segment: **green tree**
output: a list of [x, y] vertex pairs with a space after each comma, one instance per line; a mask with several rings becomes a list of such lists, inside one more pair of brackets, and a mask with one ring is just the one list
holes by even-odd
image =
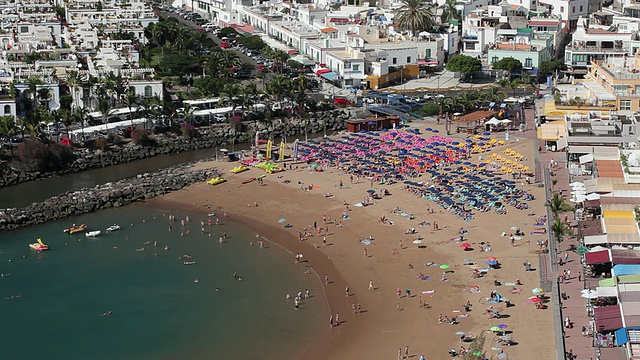
[[12, 137], [17, 134], [18, 130], [14, 116], [0, 116], [0, 133], [9, 136], [10, 140], [10, 147], [12, 158], [14, 154], [13, 144], [11, 141]]
[[490, 87], [485, 89], [480, 93], [480, 97], [485, 100], [487, 101], [494, 102], [498, 102], [502, 100], [507, 97], [507, 95], [502, 88], [498, 87]]
[[570, 224], [557, 217], [556, 217], [554, 222], [551, 225], [551, 231], [558, 242], [562, 242], [565, 235], [570, 235], [574, 234], [570, 227]]
[[400, 7], [394, 10], [394, 21], [400, 30], [406, 30], [410, 31], [412, 37], [417, 37], [420, 32], [429, 29], [434, 24], [433, 15], [429, 5], [423, 0], [400, 0]]
[[538, 67], [539, 71], [538, 73], [541, 79], [544, 79], [548, 75], [554, 74], [557, 71], [563, 71], [567, 69], [567, 68], [563, 61], [559, 60], [552, 60], [548, 61], [544, 61], [539, 63]]
[[443, 24], [448, 23], [453, 20], [456, 20], [460, 23], [462, 20], [462, 16], [460, 12], [456, 7], [459, 1], [455, 0], [446, 0], [445, 4], [441, 5], [442, 11], [441, 20]]
[[493, 68], [506, 71], [509, 74], [520, 71], [523, 67], [522, 64], [519, 60], [512, 57], [506, 57], [501, 59], [493, 64]]
[[576, 209], [567, 203], [565, 197], [561, 196], [558, 192], [554, 192], [552, 198], [547, 200], [544, 205], [548, 207], [556, 218], [561, 213], [573, 211]]
[[482, 71], [482, 64], [480, 60], [476, 58], [471, 56], [460, 55], [456, 55], [449, 59], [446, 65], [447, 70], [455, 72], [462, 73], [465, 77], [476, 73]]
[[102, 121], [105, 126], [105, 130], [106, 130], [108, 134], [108, 128], [109, 118], [112, 113], [113, 109], [113, 108], [110, 102], [106, 99], [102, 99], [99, 103], [98, 108], [102, 116]]

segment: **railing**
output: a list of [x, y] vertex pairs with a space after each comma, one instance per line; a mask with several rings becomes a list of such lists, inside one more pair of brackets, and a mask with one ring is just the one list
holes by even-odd
[[[558, 238], [557, 240], [551, 230], [551, 225], [555, 220], [551, 211], [550, 207], [546, 207], [547, 215], [547, 230], [549, 238], [549, 263], [551, 272], [555, 273], [557, 270], [557, 261], [558, 251], [557, 246]], [[545, 192], [547, 200], [553, 197], [552, 181], [549, 169], [546, 167], [544, 167], [544, 176]]]
[[608, 68], [604, 66], [600, 66], [600, 68], [607, 72], [607, 73], [615, 79], [640, 79], [640, 73], [635, 74], [629, 73], [625, 73], [626, 71], [619, 73], [614, 73], [611, 68]]
[[584, 52], [605, 52], [610, 53], [614, 52], [627, 53], [629, 52], [629, 49], [624, 47], [620, 48], [605, 48], [597, 46], [567, 46], [565, 51]]

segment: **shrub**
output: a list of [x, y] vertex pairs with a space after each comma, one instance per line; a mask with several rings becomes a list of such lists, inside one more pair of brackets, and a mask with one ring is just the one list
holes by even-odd
[[109, 142], [107, 139], [103, 138], [98, 138], [93, 141], [93, 147], [100, 150], [105, 151], [109, 150]]
[[131, 131], [131, 138], [134, 142], [135, 143], [142, 146], [154, 146], [156, 145], [156, 141], [151, 137], [147, 129], [135, 129]]
[[427, 116], [431, 116], [438, 115], [439, 113], [439, 109], [437, 104], [435, 103], [426, 103], [421, 109], [416, 112], [420, 114], [420, 115]]
[[187, 138], [194, 138], [197, 134], [195, 127], [191, 124], [184, 122], [183, 121], [180, 125], [180, 131], [182, 135], [183, 136]]
[[56, 171], [64, 169], [70, 163], [75, 159], [75, 155], [70, 147], [58, 144], [45, 144], [36, 140], [31, 140], [23, 143], [18, 146], [18, 158], [20, 162], [27, 170], [38, 171]]

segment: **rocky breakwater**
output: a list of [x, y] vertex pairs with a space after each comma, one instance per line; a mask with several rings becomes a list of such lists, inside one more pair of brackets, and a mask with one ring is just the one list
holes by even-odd
[[251, 142], [256, 131], [263, 137], [272, 136], [277, 137], [319, 133], [323, 132], [329, 135], [337, 131], [346, 129], [346, 120], [367, 116], [360, 108], [346, 108], [344, 109], [332, 109], [321, 112], [310, 112], [302, 119], [297, 117], [278, 119], [268, 122], [261, 120], [243, 123], [243, 130], [239, 130], [226, 124], [220, 124], [198, 128], [198, 135], [193, 138], [185, 138], [174, 134], [154, 136], [156, 142], [156, 146], [143, 146], [130, 143], [123, 145], [112, 145], [106, 150], [92, 150], [85, 148], [79, 148], [74, 150], [76, 158], [67, 168], [54, 172], [43, 172], [26, 170], [17, 164], [6, 164], [0, 167], [0, 187], [10, 186], [25, 182], [48, 177], [78, 172], [120, 164], [161, 155], [169, 155], [187, 151]]
[[118, 207], [138, 201], [142, 201], [174, 191], [197, 182], [203, 181], [217, 175], [214, 170], [193, 170], [193, 164], [184, 164], [165, 169], [152, 173], [145, 173], [132, 178], [71, 192], [65, 193], [20, 209], [6, 209], [0, 210], [0, 231], [9, 230], [37, 224], [107, 208]]

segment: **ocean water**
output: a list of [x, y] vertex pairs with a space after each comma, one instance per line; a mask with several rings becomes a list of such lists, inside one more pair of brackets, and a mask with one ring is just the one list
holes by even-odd
[[[206, 225], [207, 217], [200, 214], [177, 213], [172, 233], [168, 231], [169, 222], [164, 210], [135, 205], [117, 209], [112, 209], [7, 233], [0, 233], [0, 274], [11, 274], [0, 278], [0, 357], [10, 359], [285, 359], [305, 348], [313, 337], [318, 336], [328, 312], [316, 275], [305, 274], [303, 265], [294, 263], [293, 257], [277, 246], [267, 244], [264, 250], [260, 249], [253, 233], [239, 224]], [[67, 235], [61, 231], [72, 224], [86, 223], [91, 230], [101, 229], [104, 234], [94, 239], [87, 239], [84, 234]], [[315, 295], [303, 302], [299, 310], [295, 310], [292, 300], [284, 300], [287, 293], [293, 295], [307, 288]], [[53, 249], [38, 254], [27, 246], [40, 238]], [[106, 235], [104, 229], [115, 222], [123, 229]], [[185, 265], [180, 257], [186, 253], [192, 256], [193, 265]], [[227, 242], [219, 244], [220, 231], [228, 233]], [[191, 219], [183, 228], [179, 223], [187, 214]], [[201, 219], [210, 235], [201, 233]], [[235, 271], [242, 280], [233, 279]]]

